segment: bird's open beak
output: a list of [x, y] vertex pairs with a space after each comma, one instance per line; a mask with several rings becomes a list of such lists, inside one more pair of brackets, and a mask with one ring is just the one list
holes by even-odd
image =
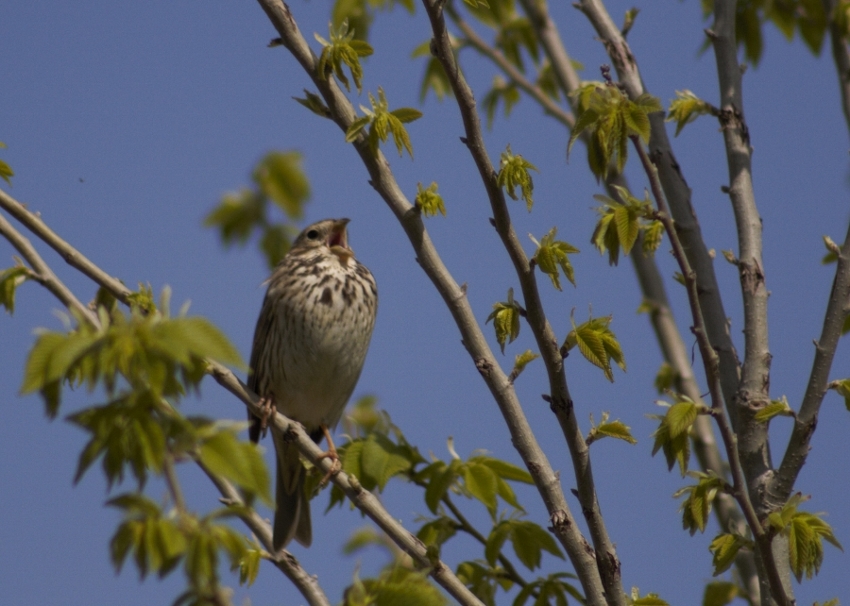
[[349, 259], [353, 257], [353, 253], [348, 246], [347, 232], [346, 227], [350, 220], [348, 219], [342, 219], [337, 221], [332, 230], [328, 242], [331, 252], [338, 257], [341, 263], [346, 264]]

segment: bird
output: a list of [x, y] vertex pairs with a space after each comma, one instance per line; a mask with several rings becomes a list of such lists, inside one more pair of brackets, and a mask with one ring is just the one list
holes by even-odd
[[[249, 438], [256, 443], [265, 432], [267, 419], [274, 409], [302, 425], [317, 445], [325, 435], [329, 443], [326, 454], [338, 467], [338, 457], [329, 433], [337, 424], [360, 376], [372, 336], [377, 310], [377, 285], [370, 271], [356, 259], [348, 243], [347, 226], [350, 219], [323, 219], [304, 229], [271, 274], [254, 333], [248, 385], [260, 398], [266, 413], [262, 417], [249, 412]], [[312, 542], [309, 499], [304, 489], [305, 472], [297, 445], [272, 427], [272, 436], [276, 453], [276, 502], [273, 526], [273, 547], [277, 552], [293, 539], [307, 548]]]

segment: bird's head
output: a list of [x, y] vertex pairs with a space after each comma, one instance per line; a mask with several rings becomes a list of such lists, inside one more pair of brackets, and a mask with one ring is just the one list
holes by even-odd
[[315, 249], [324, 246], [330, 249], [331, 253], [335, 255], [343, 265], [354, 255], [348, 245], [347, 231], [346, 227], [351, 219], [343, 218], [341, 219], [328, 219], [320, 221], [309, 226], [300, 234], [293, 244], [293, 248]]

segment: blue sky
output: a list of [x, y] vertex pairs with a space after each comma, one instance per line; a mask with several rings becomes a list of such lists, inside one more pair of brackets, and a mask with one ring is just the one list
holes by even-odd
[[[463, 348], [451, 318], [417, 264], [401, 228], [367, 181], [367, 173], [337, 127], [290, 100], [311, 83], [284, 49], [265, 47], [275, 33], [258, 4], [185, 1], [16, 3], [5, 6], [0, 24], [0, 74], [5, 85], [0, 100], [0, 155], [16, 172], [10, 192], [97, 264], [129, 285], [171, 286], [174, 309], [190, 299], [192, 312], [215, 321], [247, 359], [267, 268], [254, 246], [226, 251], [201, 221], [225, 192], [247, 185], [252, 165], [268, 150], [299, 150], [313, 188], [306, 221], [349, 216], [351, 245], [379, 282], [378, 326], [356, 395], [374, 394], [414, 445], [445, 459], [448, 435], [464, 458], [478, 448], [520, 464], [497, 408]], [[707, 546], [715, 531], [691, 538], [683, 531], [673, 494], [683, 481], [651, 453], [655, 393], [651, 383], [661, 359], [646, 318], [635, 314], [641, 298], [628, 262], [613, 268], [588, 244], [596, 216], [592, 196], [599, 191], [578, 148], [568, 164], [564, 158], [568, 133], [524, 100], [486, 136], [493, 161], [508, 144], [537, 166], [532, 214], [519, 202], [511, 207], [517, 233], [541, 235], [557, 224], [560, 236], [582, 249], [573, 259], [578, 287], [559, 293], [540, 280], [550, 320], [560, 338], [569, 330], [571, 309], [578, 318], [611, 314], [629, 366], [612, 384], [577, 354], [567, 358], [568, 380], [583, 430], [605, 410], [630, 425], [638, 445], [603, 440], [591, 448], [601, 508], [623, 564], [624, 585], [657, 592], [672, 604], [697, 604], [712, 568]], [[820, 265], [823, 234], [842, 239], [848, 220], [847, 128], [842, 118], [833, 64], [767, 29], [764, 62], [744, 75], [745, 110], [753, 143], [755, 195], [763, 218], [773, 364], [771, 395], [799, 405], [834, 269]], [[116, 577], [109, 562], [107, 544], [119, 517], [104, 506], [105, 484], [95, 468], [76, 488], [71, 483], [84, 435], [65, 421], [48, 422], [37, 397], [18, 397], [23, 365], [36, 327], [61, 328], [56, 301], [34, 283], [20, 288], [15, 315], [0, 314], [0, 398], [5, 412], [0, 434], [0, 597], [15, 604], [168, 604], [181, 590], [181, 578], [140, 583], [131, 565]], [[414, 16], [399, 8], [376, 19], [371, 41], [377, 52], [365, 62], [364, 94], [384, 89], [392, 107], [420, 107], [425, 117], [409, 126], [415, 160], [386, 152], [401, 187], [412, 200], [418, 182], [438, 181], [449, 215], [427, 221], [431, 235], [481, 321], [516, 281], [489, 221], [488, 203], [467, 150], [459, 141], [463, 129], [453, 103], [418, 99], [423, 63], [409, 59], [411, 51], [430, 36], [421, 7]], [[713, 56], [697, 56], [704, 26], [698, 1], [645, 1], [629, 39], [648, 89], [666, 104], [682, 88], [716, 103], [717, 89]], [[704, 117], [673, 141], [709, 248], [736, 249], [730, 204], [720, 188], [727, 180], [722, 140], [716, 123]], [[828, 394], [798, 489], [811, 496], [810, 511], [826, 511], [839, 540], [850, 546], [850, 518], [846, 502], [849, 417], [839, 397]], [[314, 546], [292, 550], [336, 602], [358, 566], [362, 577], [377, 571], [382, 555], [343, 556], [340, 540], [366, 521], [345, 506], [322, 516], [327, 494], [314, 501]], [[528, 417], [579, 517], [568, 454], [560, 432], [540, 394], [547, 390], [542, 364], [536, 363], [517, 382]], [[598, 66], [608, 61], [587, 20], [566, 3], [551, 7], [569, 52], [586, 66], [582, 77], [598, 80]], [[820, 576], [797, 589], [798, 604], [850, 595], [850, 556], [828, 546]], [[248, 596], [255, 605], [303, 603], [287, 581], [269, 565], [252, 588], [236, 588], [237, 603]], [[242, 420], [243, 406], [208, 379], [198, 400], [184, 403], [187, 413]], [[417, 492], [393, 483], [381, 499], [411, 529], [427, 510]], [[290, 9], [316, 52], [313, 31], [327, 37], [329, 3], [294, 0]], [[719, 259], [716, 267], [737, 345], [741, 347], [740, 294], [736, 269]], [[200, 474], [189, 468], [182, 475], [189, 504], [202, 511], [216, 505], [216, 494]], [[460, 59], [480, 101], [494, 71], [469, 50]], [[86, 301], [95, 288], [41, 245], [46, 261]], [[546, 513], [532, 489], [518, 491], [530, 519], [546, 525]], [[774, 461], [782, 456], [791, 422], [780, 418], [771, 427]], [[482, 555], [467, 541], [443, 553], [450, 564]], [[684, 293], [671, 281], [669, 288], [683, 333], [688, 334]], [[63, 414], [100, 400], [82, 390], [66, 395]], [[527, 327], [502, 359], [508, 370], [515, 354], [534, 346]], [[846, 339], [840, 346], [831, 378], [850, 376]], [[667, 276], [676, 270], [664, 243], [657, 256]], [[0, 268], [12, 265], [13, 248], [0, 241]], [[632, 163], [626, 170], [636, 192], [646, 185]], [[609, 1], [616, 20], [635, 2]], [[484, 524], [487, 517], [471, 502], [467, 510]], [[549, 557], [545, 571], [562, 565]]]

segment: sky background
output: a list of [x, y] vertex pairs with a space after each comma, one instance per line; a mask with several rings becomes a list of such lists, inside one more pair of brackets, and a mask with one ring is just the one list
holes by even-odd
[[[247, 358], [267, 270], [255, 245], [224, 251], [215, 233], [201, 223], [223, 194], [248, 184], [252, 167], [269, 150], [299, 150], [313, 189], [304, 224], [323, 218], [348, 216], [351, 246], [379, 281], [380, 305], [372, 346], [355, 396], [373, 394], [419, 450], [446, 459], [449, 435], [463, 458], [479, 448], [520, 465], [499, 412], [464, 349], [450, 316], [418, 265], [400, 226], [367, 182], [367, 173], [337, 127], [290, 100], [311, 83], [285, 49], [265, 47], [275, 32], [257, 3], [178, 0], [135, 3], [80, 0], [72, 3], [6, 2], [0, 22], [0, 139], [9, 146], [0, 155], [16, 172], [10, 192], [95, 263], [129, 285], [171, 286], [174, 309], [191, 300], [191, 313], [211, 318]], [[710, 543], [717, 526], [693, 538], [682, 530], [677, 501], [670, 497], [685, 482], [651, 454], [655, 392], [651, 383], [662, 359], [646, 317], [635, 314], [641, 298], [628, 261], [614, 268], [588, 244], [596, 217], [592, 195], [599, 192], [578, 145], [570, 162], [564, 159], [568, 133], [525, 99], [507, 121], [500, 116], [485, 139], [494, 164], [507, 144], [537, 166], [532, 214], [521, 201], [510, 205], [515, 228], [533, 254], [529, 231], [539, 237], [552, 227], [583, 252], [572, 257], [578, 285], [557, 293], [542, 276], [539, 283], [553, 329], [563, 339], [574, 308], [577, 320], [610, 314], [629, 368], [611, 384], [578, 354], [566, 359], [569, 385], [582, 429], [605, 410], [631, 427], [638, 445], [607, 439], [592, 446], [592, 459], [602, 511], [621, 560], [624, 586], [656, 592], [673, 605], [698, 604], [711, 571]], [[841, 114], [834, 67], [828, 55], [818, 60], [800, 42], [788, 43], [768, 26], [762, 64], [744, 74], [745, 111], [752, 139], [755, 191], [763, 221], [773, 363], [771, 397], [786, 396], [795, 409], [802, 397], [834, 269], [820, 265], [824, 233], [840, 242], [848, 222], [848, 133]], [[19, 397], [23, 365], [37, 327], [61, 330], [57, 303], [42, 287], [28, 283], [19, 289], [15, 315], [0, 314], [0, 487], [0, 601], [11, 604], [167, 604], [182, 590], [182, 575], [140, 583], [131, 563], [117, 576], [109, 562], [108, 543], [120, 517], [102, 504], [109, 495], [97, 466], [75, 488], [71, 483], [85, 436], [66, 421], [47, 421], [39, 397]], [[427, 221], [431, 236], [457, 283], [467, 283], [470, 302], [481, 323], [516, 280], [489, 220], [489, 205], [468, 152], [459, 140], [463, 129], [453, 102], [418, 101], [424, 60], [410, 60], [410, 51], [430, 37], [427, 21], [420, 5], [413, 16], [398, 8], [377, 18], [370, 39], [377, 52], [365, 62], [364, 96], [350, 95], [356, 105], [382, 85], [392, 107], [420, 107], [425, 117], [409, 126], [415, 160], [385, 150], [399, 183], [411, 200], [418, 182], [438, 181], [449, 215]], [[705, 26], [697, 0], [608, 1], [616, 22], [634, 3], [642, 10], [628, 38], [648, 89], [666, 104], [683, 88], [715, 104], [718, 97], [713, 55], [698, 55]], [[710, 249], [737, 249], [731, 206], [720, 188], [729, 180], [717, 122], [703, 117], [673, 141]], [[827, 511], [838, 540], [850, 548], [850, 511], [847, 500], [850, 418], [837, 394], [826, 395], [811, 453], [796, 488], [811, 496], [809, 511]], [[384, 561], [381, 553], [342, 555], [341, 540], [367, 521], [346, 506], [323, 515], [327, 492], [313, 501], [314, 545], [308, 550], [293, 544], [292, 551], [336, 603], [358, 567], [362, 576], [373, 575]], [[529, 421], [560, 477], [575, 517], [580, 518], [566, 445], [542, 394], [547, 388], [542, 363], [531, 364], [516, 386]], [[583, 78], [596, 79], [606, 56], [588, 21], [567, 3], [551, 3], [569, 53], [584, 64]], [[850, 596], [850, 557], [827, 545], [821, 576], [796, 588], [799, 605]], [[304, 600], [275, 569], [265, 564], [254, 587], [235, 587], [236, 603], [300, 605]], [[183, 404], [189, 413], [243, 420], [244, 408], [208, 378], [198, 399]], [[412, 530], [427, 511], [419, 493], [396, 481], [380, 498]], [[314, 31], [327, 38], [329, 2], [293, 0], [291, 10], [315, 52]], [[738, 273], [719, 256], [716, 268], [737, 346], [742, 347]], [[180, 471], [189, 505], [203, 512], [215, 506], [217, 495], [202, 474], [190, 468]], [[39, 244], [45, 259], [83, 301], [91, 299], [96, 287]], [[479, 101], [492, 81], [493, 69], [470, 50], [460, 58]], [[483, 553], [466, 539], [450, 543], [442, 555], [451, 565]], [[533, 489], [517, 488], [530, 520], [546, 526], [546, 513]], [[780, 417], [771, 426], [774, 461], [780, 460], [792, 422]], [[65, 395], [61, 416], [102, 401], [82, 390]], [[688, 336], [684, 291], [671, 280], [669, 288], [682, 332]], [[527, 327], [501, 360], [508, 371], [514, 355], [534, 345]], [[846, 337], [839, 347], [831, 378], [850, 376]], [[657, 255], [666, 276], [676, 271], [665, 240]], [[636, 193], [646, 185], [631, 156], [627, 174]], [[12, 266], [14, 250], [1, 241], [0, 268]], [[488, 521], [481, 507], [470, 501], [464, 509], [483, 525]], [[544, 571], [563, 569], [562, 561], [546, 556]], [[160, 499], [161, 487], [153, 483], [149, 494]]]

